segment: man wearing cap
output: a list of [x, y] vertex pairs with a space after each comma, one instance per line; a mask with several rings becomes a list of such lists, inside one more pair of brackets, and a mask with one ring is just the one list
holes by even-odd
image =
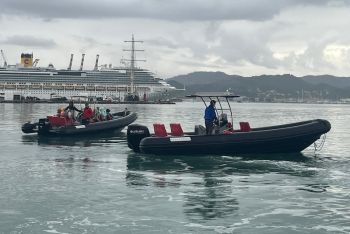
[[217, 120], [216, 112], [215, 109], [215, 105], [216, 101], [211, 99], [210, 104], [205, 110], [205, 114], [204, 116], [206, 129], [206, 133], [207, 135], [211, 135], [213, 130], [214, 121]]

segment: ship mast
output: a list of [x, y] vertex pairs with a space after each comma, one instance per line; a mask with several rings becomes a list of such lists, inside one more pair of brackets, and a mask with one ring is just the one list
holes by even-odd
[[145, 51], [143, 50], [139, 50], [135, 49], [135, 43], [143, 43], [143, 41], [138, 41], [134, 40], [134, 36], [132, 33], [132, 40], [130, 41], [125, 41], [123, 42], [130, 43], [131, 43], [131, 49], [125, 49], [122, 51], [130, 51], [131, 53], [131, 59], [125, 61], [130, 61], [130, 93], [133, 94], [135, 93], [134, 81], [135, 71], [135, 62], [138, 61], [146, 61], [144, 60], [137, 60], [135, 55], [136, 55], [135, 53], [139, 51]]

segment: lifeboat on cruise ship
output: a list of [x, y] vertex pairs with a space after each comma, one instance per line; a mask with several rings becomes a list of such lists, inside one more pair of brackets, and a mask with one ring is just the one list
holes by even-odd
[[64, 86], [64, 89], [67, 90], [74, 90], [74, 86]]
[[5, 87], [5, 89], [16, 89], [16, 85], [12, 84], [6, 84]]
[[106, 87], [104, 86], [96, 86], [96, 91], [105, 91], [106, 89]]
[[[232, 129], [232, 111], [228, 100], [237, 96], [228, 95], [220, 96], [207, 96], [191, 95], [191, 97], [200, 97], [206, 106], [205, 97], [212, 99], [216, 98], [220, 104], [220, 98], [225, 98], [228, 104], [231, 115], [231, 122], [226, 119], [219, 118], [218, 124], [211, 135], [206, 135], [206, 129], [202, 126], [196, 124], [194, 132], [184, 132], [179, 123], [170, 124], [171, 133], [168, 133], [164, 124], [153, 124], [154, 132], [152, 135], [146, 126], [134, 124], [128, 126], [127, 135], [128, 147], [137, 152], [141, 152], [146, 154], [167, 155], [196, 155], [201, 154], [224, 155], [249, 154], [291, 153], [298, 153], [302, 151], [319, 139], [331, 129], [331, 124], [326, 120], [318, 119], [275, 126], [256, 128], [252, 128], [248, 122], [240, 122], [240, 129], [236, 130]], [[220, 109], [216, 107], [216, 112], [223, 111], [222, 104]]]
[[60, 85], [56, 85], [52, 88], [55, 90], [64, 90], [64, 86]]
[[63, 136], [68, 135], [74, 135], [83, 134], [87, 135], [92, 133], [105, 132], [116, 132], [120, 131], [127, 126], [132, 123], [137, 119], [137, 114], [133, 112], [127, 111], [123, 111], [112, 114], [112, 118], [108, 120], [98, 121], [95, 122], [93, 121], [83, 125], [80, 121], [74, 121], [73, 119], [62, 116], [48, 116], [39, 120], [38, 122], [34, 123], [29, 122], [22, 125], [22, 132], [28, 134], [32, 133], [36, 133], [40, 135], [59, 135]]
[[83, 86], [75, 86], [75, 90], [82, 91], [80, 90], [84, 90], [85, 92], [85, 87]]
[[26, 89], [29, 87], [26, 85], [17, 85], [17, 89]]
[[107, 91], [117, 91], [117, 88], [115, 87], [107, 87]]

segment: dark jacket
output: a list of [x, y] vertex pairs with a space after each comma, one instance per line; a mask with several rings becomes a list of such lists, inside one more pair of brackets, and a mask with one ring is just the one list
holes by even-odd
[[72, 106], [68, 105], [70, 106], [68, 106], [63, 110], [65, 111], [69, 110], [70, 111], [75, 111], [82, 112], [82, 111], [77, 109], [74, 105]]
[[205, 109], [205, 113], [204, 118], [206, 122], [212, 122], [217, 119], [215, 110], [214, 106], [210, 105]]

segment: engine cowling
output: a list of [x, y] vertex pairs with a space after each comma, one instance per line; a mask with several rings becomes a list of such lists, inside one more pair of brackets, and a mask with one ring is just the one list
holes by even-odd
[[28, 123], [23, 124], [21, 130], [22, 128], [22, 132], [27, 134], [32, 133], [36, 133], [37, 131], [37, 127], [38, 123], [32, 123], [28, 122]]
[[39, 119], [38, 128], [38, 134], [44, 135], [48, 133], [50, 129], [50, 125], [47, 118], [42, 118], [44, 119]]
[[132, 124], [128, 126], [127, 133], [127, 137], [128, 147], [135, 151], [135, 152], [139, 152], [140, 150], [139, 146], [142, 139], [150, 136], [150, 134], [149, 129], [145, 126], [137, 124]]

